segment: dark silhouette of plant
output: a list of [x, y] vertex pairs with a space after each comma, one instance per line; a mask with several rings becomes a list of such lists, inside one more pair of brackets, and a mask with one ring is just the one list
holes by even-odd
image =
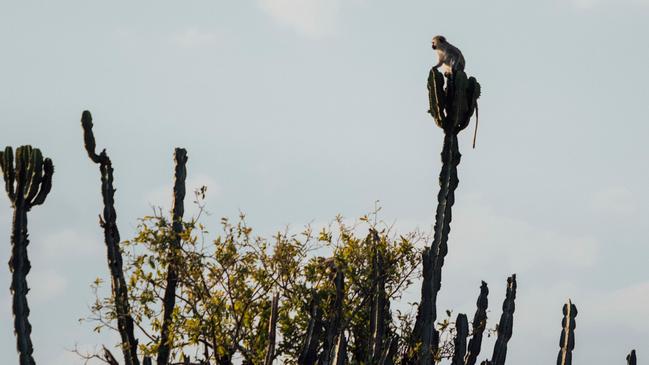
[[43, 204], [51, 189], [52, 177], [54, 170], [52, 162], [48, 157], [44, 159], [40, 150], [27, 145], [17, 148], [15, 158], [11, 147], [6, 147], [4, 151], [0, 151], [0, 167], [2, 171], [5, 183], [5, 188], [14, 210], [11, 239], [12, 247], [12, 253], [9, 265], [12, 274], [11, 289], [13, 296], [14, 329], [17, 341], [17, 349], [19, 353], [19, 365], [31, 365], [35, 364], [33, 357], [33, 347], [31, 339], [31, 325], [28, 318], [30, 312], [26, 295], [29, 290], [27, 282], [27, 276], [32, 266], [28, 258], [27, 247], [29, 243], [27, 214], [34, 206]]
[[576, 306], [569, 300], [563, 307], [562, 331], [560, 338], [560, 349], [557, 360], [557, 365], [572, 365], [572, 351], [575, 345], [574, 331], [576, 327], [576, 323], [575, 318], [578, 313]]
[[93, 126], [92, 117], [89, 111], [83, 111], [81, 121], [84, 134], [84, 145], [90, 159], [100, 167], [101, 179], [101, 191], [104, 205], [103, 214], [100, 218], [100, 225], [103, 229], [107, 253], [108, 264], [111, 277], [111, 286], [113, 294], [115, 314], [118, 324], [118, 330], [122, 341], [121, 345], [126, 365], [139, 365], [139, 360], [137, 356], [138, 342], [134, 334], [134, 324], [130, 309], [128, 291], [123, 271], [123, 261], [120, 249], [120, 236], [116, 221], [116, 213], [114, 204], [113, 170], [111, 160], [104, 149], [99, 155], [95, 151], [96, 145], [94, 135], [92, 131]]

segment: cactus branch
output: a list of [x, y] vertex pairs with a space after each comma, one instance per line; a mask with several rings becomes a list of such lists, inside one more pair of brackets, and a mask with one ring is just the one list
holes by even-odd
[[124, 277], [122, 257], [119, 246], [120, 237], [116, 222], [116, 212], [114, 206], [113, 170], [111, 161], [104, 149], [98, 156], [95, 152], [95, 139], [92, 130], [92, 117], [89, 111], [84, 111], [81, 120], [84, 136], [85, 148], [90, 159], [97, 164], [99, 164], [101, 176], [101, 189], [104, 207], [103, 212], [103, 217], [100, 217], [100, 224], [104, 231], [104, 237], [107, 250], [107, 257], [111, 278], [111, 286], [115, 302], [115, 307], [124, 358], [126, 365], [139, 365], [139, 360], [137, 356], [137, 347], [138, 343], [134, 335], [134, 322], [130, 312], [130, 308], [128, 300], [128, 289]]

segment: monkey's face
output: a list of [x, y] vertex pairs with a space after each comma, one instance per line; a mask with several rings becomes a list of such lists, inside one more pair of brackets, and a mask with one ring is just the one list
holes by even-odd
[[445, 38], [442, 36], [436, 36], [432, 38], [432, 49], [436, 50], [442, 44], [446, 42]]

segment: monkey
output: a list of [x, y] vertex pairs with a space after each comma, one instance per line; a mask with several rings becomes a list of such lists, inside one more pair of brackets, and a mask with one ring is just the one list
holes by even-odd
[[[439, 35], [432, 37], [432, 49], [436, 51], [438, 56], [438, 64], [432, 68], [436, 69], [443, 65], [443, 72], [447, 77], [452, 76], [455, 71], [464, 71], [465, 67], [465, 60], [460, 50], [448, 42], [444, 36]], [[476, 102], [476, 122], [473, 139], [473, 147], [475, 150], [478, 124], [478, 106]]]
[[432, 68], [436, 69], [443, 65], [444, 74], [448, 77], [448, 75], [456, 71], [464, 71], [465, 65], [465, 60], [460, 50], [448, 42], [444, 36], [438, 35], [432, 38], [432, 48], [437, 52], [438, 58], [438, 64]]

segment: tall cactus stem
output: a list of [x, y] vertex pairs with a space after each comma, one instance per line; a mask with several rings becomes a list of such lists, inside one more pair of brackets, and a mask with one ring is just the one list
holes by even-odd
[[336, 345], [332, 362], [333, 365], [343, 365], [347, 364], [347, 340], [344, 333], [340, 333]]
[[322, 320], [323, 312], [320, 303], [320, 294], [314, 290], [312, 296], [310, 312], [310, 318], [305, 339], [298, 360], [298, 365], [312, 365], [316, 363], [318, 347], [320, 343], [322, 334]]
[[114, 298], [119, 332], [121, 339], [125, 365], [140, 365], [137, 353], [138, 342], [134, 335], [134, 322], [130, 310], [128, 299], [128, 288], [124, 277], [122, 255], [119, 247], [120, 237], [116, 222], [116, 213], [114, 204], [113, 170], [111, 160], [104, 149], [99, 155], [95, 151], [95, 139], [92, 129], [92, 117], [89, 111], [83, 111], [81, 122], [84, 134], [84, 145], [90, 159], [100, 167], [101, 181], [101, 190], [104, 206], [103, 215], [100, 219], [100, 225], [103, 229], [107, 253], [108, 264], [111, 277], [111, 286]]
[[334, 280], [335, 290], [335, 296], [332, 307], [332, 315], [328, 322], [327, 322], [323, 347], [321, 358], [319, 360], [319, 364], [324, 365], [329, 365], [335, 362], [334, 361], [336, 348], [338, 341], [336, 341], [337, 337], [343, 336], [343, 324], [344, 286], [344, 273], [341, 267], [336, 267], [336, 272]]
[[506, 295], [502, 308], [503, 310], [498, 327], [498, 333], [491, 361], [492, 365], [504, 365], [505, 363], [507, 351], [507, 344], [512, 335], [513, 325], [513, 316], [515, 309], [515, 302], [517, 285], [516, 278], [516, 274], [513, 274], [508, 280]]
[[271, 312], [269, 320], [268, 339], [268, 344], [264, 361], [264, 365], [272, 365], [275, 358], [276, 337], [277, 333], [278, 307], [279, 309], [279, 293], [274, 293], [271, 303]]
[[557, 360], [557, 365], [572, 365], [572, 353], [575, 343], [574, 331], [576, 327], [576, 323], [575, 318], [578, 312], [576, 306], [569, 300], [563, 307], [562, 331], [560, 338], [560, 349]]
[[488, 303], [488, 295], [489, 291], [486, 283], [482, 281], [480, 289], [480, 293], [476, 303], [477, 307], [472, 324], [472, 336], [469, 342], [465, 361], [465, 365], [475, 365], [477, 358], [481, 350], [481, 347], [484, 331], [486, 327]]
[[467, 346], [468, 328], [468, 320], [465, 314], [460, 313], [457, 317], [456, 322], [456, 334], [454, 340], [454, 352], [452, 360], [452, 365], [463, 365], [466, 353]]
[[27, 214], [33, 206], [42, 204], [50, 191], [54, 170], [52, 162], [49, 158], [43, 159], [41, 151], [28, 145], [17, 147], [15, 158], [11, 147], [6, 147], [4, 151], [0, 151], [0, 165], [5, 183], [5, 189], [14, 209], [11, 240], [12, 250], [9, 266], [12, 273], [11, 290], [13, 298], [12, 309], [14, 316], [14, 329], [16, 337], [20, 365], [34, 365], [33, 346], [31, 339], [31, 332], [32, 328], [28, 318], [30, 311], [27, 299], [28, 288], [27, 276], [31, 268], [27, 248], [29, 242]]
[[170, 328], [172, 321], [172, 317], [175, 305], [175, 299], [178, 276], [179, 255], [181, 248], [181, 236], [183, 229], [182, 221], [184, 213], [184, 200], [186, 192], [186, 179], [187, 173], [186, 164], [188, 159], [186, 150], [182, 148], [176, 148], [174, 156], [175, 166], [173, 194], [172, 223], [173, 237], [169, 247], [169, 261], [167, 269], [167, 273], [165, 290], [163, 298], [163, 319], [160, 334], [160, 342], [157, 357], [157, 364], [162, 365], [167, 365], [169, 361], [172, 338], [170, 338]]

